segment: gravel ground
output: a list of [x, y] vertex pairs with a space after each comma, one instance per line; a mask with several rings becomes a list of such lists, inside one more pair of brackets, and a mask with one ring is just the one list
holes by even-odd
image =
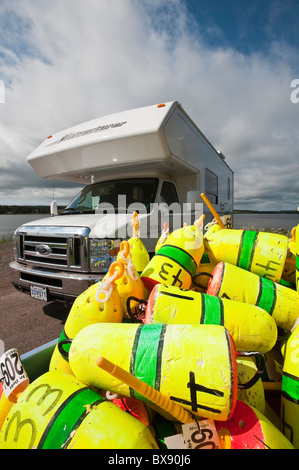
[[68, 314], [69, 310], [64, 304], [57, 302], [51, 302], [47, 303], [33, 299], [28, 295], [17, 291], [10, 282], [10, 271], [9, 264], [13, 259], [13, 243], [9, 241], [0, 243], [0, 338], [4, 343], [4, 351], [15, 347], [21, 355], [54, 339], [59, 337]]

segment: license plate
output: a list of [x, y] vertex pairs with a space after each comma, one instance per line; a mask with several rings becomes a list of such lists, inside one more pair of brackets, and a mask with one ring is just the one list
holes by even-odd
[[32, 298], [45, 301], [46, 303], [47, 301], [47, 290], [48, 289], [37, 286], [30, 286], [30, 294], [31, 298]]

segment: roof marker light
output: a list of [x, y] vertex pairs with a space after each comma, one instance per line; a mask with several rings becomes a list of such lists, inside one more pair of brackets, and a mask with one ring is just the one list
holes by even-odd
[[160, 108], [165, 107], [165, 104], [161, 103], [163, 104], [158, 104], [157, 107]]

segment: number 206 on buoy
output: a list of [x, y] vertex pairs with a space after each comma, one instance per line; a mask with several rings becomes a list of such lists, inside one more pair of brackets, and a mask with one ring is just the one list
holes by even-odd
[[23, 382], [29, 382], [28, 377], [26, 372], [24, 369], [17, 350], [14, 348], [5, 352], [0, 358], [0, 377], [2, 384], [4, 393], [6, 398]]

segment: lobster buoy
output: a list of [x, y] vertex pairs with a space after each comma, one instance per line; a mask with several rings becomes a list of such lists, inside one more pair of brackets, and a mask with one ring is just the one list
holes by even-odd
[[133, 213], [132, 223], [131, 224], [133, 227], [133, 235], [128, 241], [130, 248], [132, 257], [132, 261], [138, 273], [140, 274], [149, 262], [150, 258], [144, 244], [140, 238], [140, 231], [139, 226], [140, 224], [137, 211]]
[[296, 265], [296, 288], [298, 292], [299, 290], [299, 225], [297, 225], [295, 232], [295, 240], [296, 258], [296, 262], [295, 267]]
[[51, 358], [49, 369], [50, 371], [56, 369], [71, 373], [71, 370], [68, 364], [68, 351], [65, 347], [65, 342], [74, 338], [79, 331], [86, 326], [92, 324], [99, 322], [121, 322], [123, 319], [123, 310], [121, 304], [120, 296], [117, 289], [116, 284], [117, 279], [121, 278], [124, 273], [124, 265], [118, 261], [111, 263], [108, 273], [104, 281], [92, 285], [76, 298], [69, 313], [62, 332], [56, 345]]
[[[239, 450], [252, 449], [286, 449], [291, 450], [295, 448], [292, 445], [276, 426], [258, 410], [253, 406], [238, 399], [232, 417], [226, 421], [221, 421], [215, 420], [214, 423], [218, 437], [220, 449], [235, 449]], [[171, 422], [162, 416], [158, 416], [154, 424], [154, 431], [156, 439], [161, 449], [166, 449], [167, 438], [176, 436], [181, 438], [182, 447], [171, 447], [169, 448], [183, 449], [187, 448], [186, 444], [183, 439], [182, 429], [175, 422]], [[199, 448], [203, 448], [208, 445], [208, 438], [211, 434], [203, 431], [200, 427], [201, 421], [198, 421], [199, 430], [194, 437], [194, 439]]]
[[142, 449], [158, 449], [157, 444], [148, 427], [109, 401], [105, 400], [100, 393], [88, 387], [73, 376], [59, 371], [54, 371], [44, 374], [30, 384], [10, 411], [0, 433], [0, 448], [5, 449]]
[[212, 234], [221, 230], [223, 230], [220, 226], [216, 221], [212, 221], [212, 222], [206, 225], [205, 228], [206, 231], [204, 235], [204, 239], [209, 239], [209, 235], [210, 237]]
[[148, 300], [144, 319], [144, 323], [149, 324], [212, 324], [223, 325], [229, 332], [238, 351], [256, 351], [264, 353], [272, 349], [277, 340], [277, 327], [275, 322], [271, 316], [261, 308], [255, 306], [202, 293], [191, 291], [186, 291], [175, 287], [158, 284], [153, 289]]
[[147, 290], [150, 292], [157, 283], [176, 286], [186, 289], [190, 288], [192, 280], [192, 276], [195, 274], [197, 266], [201, 259], [203, 252], [203, 247], [202, 234], [200, 230], [196, 225], [191, 226], [185, 226], [180, 229], [176, 230], [170, 234], [165, 244], [164, 243], [150, 261], [142, 273], [141, 278]]
[[290, 332], [297, 318], [299, 309], [299, 293], [292, 289], [279, 283], [277, 283], [253, 273], [237, 267], [229, 263], [220, 262], [214, 269], [208, 284], [207, 291], [208, 294], [230, 299], [258, 306], [262, 308], [270, 314], [278, 326]]
[[[138, 273], [132, 260], [132, 255], [130, 251], [130, 246], [128, 241], [122, 241], [120, 245], [120, 251], [118, 255], [117, 260], [124, 264], [124, 274], [120, 278], [115, 281], [120, 298], [123, 311], [125, 316], [127, 316], [127, 301], [129, 297], [144, 298], [145, 294], [145, 291], [143, 283]], [[135, 301], [133, 307], [138, 303]]]
[[217, 430], [220, 444], [220, 448], [225, 449], [292, 449], [294, 448], [287, 438], [256, 408], [238, 399], [233, 416], [227, 422], [215, 421], [215, 425]]
[[131, 250], [132, 258], [133, 263], [136, 269], [139, 274], [142, 273], [142, 272], [147, 265], [150, 259], [149, 254], [146, 249], [144, 244], [140, 238], [130, 238], [128, 241]]
[[284, 282], [288, 283], [296, 289], [296, 227], [292, 227], [294, 228], [291, 231], [291, 238], [288, 239], [288, 254], [285, 263], [281, 279], [281, 281], [286, 281]]
[[[237, 399], [247, 403], [255, 408], [261, 412], [261, 413], [265, 413], [265, 392], [261, 376], [257, 381], [247, 388], [238, 390]], [[247, 383], [256, 375], [257, 371], [256, 359], [251, 356], [237, 357], [238, 383]]]
[[296, 449], [299, 449], [299, 325], [295, 326], [295, 327], [283, 348], [283, 356], [284, 356], [281, 387], [281, 428], [284, 435], [289, 439]]
[[120, 368], [128, 372], [173, 401], [179, 404], [186, 410], [198, 416], [205, 416], [225, 420], [232, 414], [237, 396], [237, 386], [236, 351], [231, 337], [224, 327], [216, 325], [155, 325], [127, 323], [119, 324], [99, 324], [88, 326], [77, 335], [72, 342], [69, 354], [70, 365], [75, 376], [81, 381], [92, 387], [104, 389], [127, 396], [133, 396], [139, 399], [146, 399], [126, 384], [97, 367], [97, 360], [99, 356], [103, 356]]
[[277, 283], [281, 278], [287, 254], [288, 246], [288, 237], [273, 233], [252, 231], [248, 230], [225, 229], [215, 232], [208, 236], [204, 236], [204, 242], [205, 250], [211, 261], [222, 261], [227, 262], [271, 280]]

